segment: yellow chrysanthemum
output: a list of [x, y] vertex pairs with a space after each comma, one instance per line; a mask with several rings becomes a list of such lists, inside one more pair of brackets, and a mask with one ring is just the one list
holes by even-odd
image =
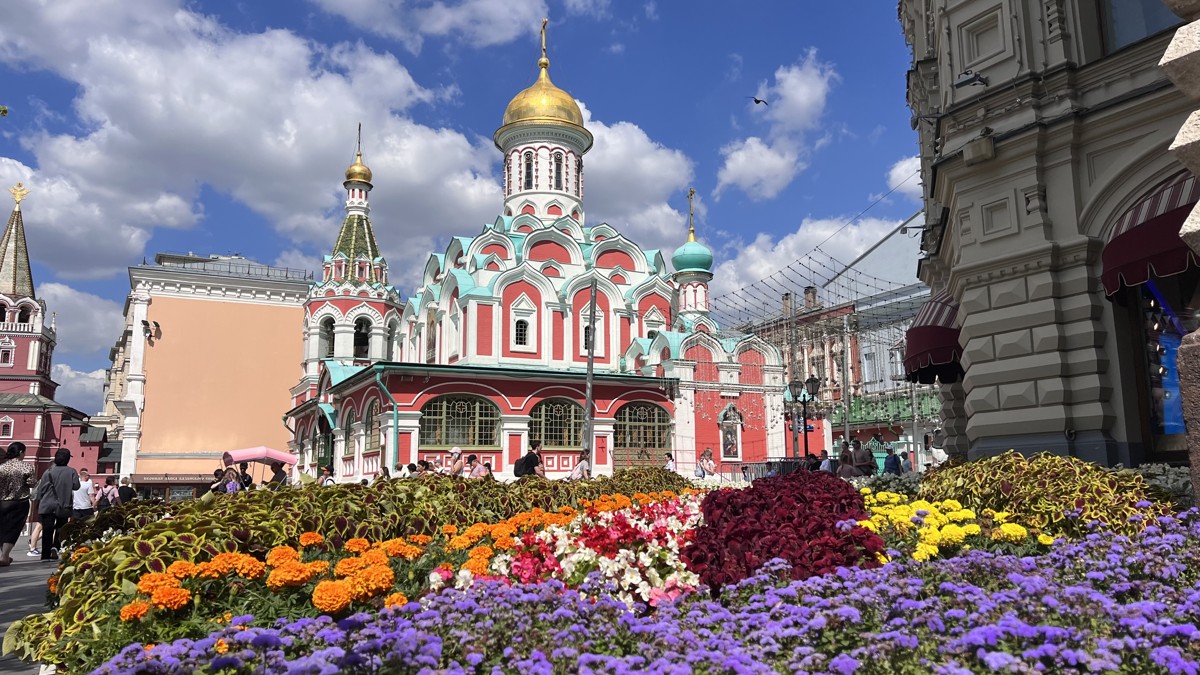
[[1038, 535], [1038, 541], [1041, 545], [1048, 546], [1052, 545], [1055, 541], [1055, 537], [1043, 533]]

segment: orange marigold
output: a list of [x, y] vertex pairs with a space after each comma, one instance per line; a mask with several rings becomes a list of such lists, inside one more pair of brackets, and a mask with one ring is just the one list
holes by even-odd
[[299, 544], [302, 548], [314, 546], [318, 545], [324, 542], [325, 540], [323, 536], [315, 532], [305, 532], [300, 535], [299, 540]]
[[408, 542], [416, 545], [423, 546], [430, 544], [433, 541], [431, 536], [420, 534], [408, 536]]
[[468, 548], [472, 543], [470, 539], [462, 535], [452, 536], [446, 546], [448, 550], [462, 550]]
[[219, 654], [223, 654], [229, 651], [229, 647], [226, 641], [222, 637], [215, 642], [213, 649]]
[[470, 558], [461, 568], [470, 571], [473, 575], [480, 576], [487, 575], [489, 560], [482, 558]]
[[384, 607], [402, 607], [408, 603], [408, 599], [403, 592], [396, 592], [387, 596], [384, 600]]
[[197, 575], [199, 571], [199, 566], [189, 561], [182, 560], [178, 560], [171, 563], [167, 569], [167, 574], [179, 579], [190, 578]]
[[478, 559], [488, 560], [495, 554], [491, 547], [484, 545], [473, 548], [468, 552], [468, 557], [473, 559], [480, 558]]
[[389, 557], [388, 553], [381, 549], [372, 549], [361, 554], [361, 558], [369, 565], [385, 565], [389, 564]]
[[266, 567], [264, 563], [248, 555], [247, 555], [237, 562], [236, 568], [238, 575], [246, 579], [260, 579], [265, 573]]
[[445, 535], [449, 536], [454, 535], [458, 533], [458, 528], [454, 525], [448, 524], [443, 526], [441, 531]]
[[365, 569], [355, 575], [349, 580], [356, 599], [366, 599], [391, 590], [395, 582], [393, 570], [386, 566], [373, 566]]
[[287, 561], [300, 561], [300, 554], [293, 548], [289, 546], [277, 546], [270, 550], [266, 557], [266, 562], [269, 566], [274, 567], [278, 566]]
[[324, 560], [320, 560], [316, 561], [312, 561], [303, 565], [314, 575], [319, 575], [324, 574], [329, 571], [330, 566], [329, 562]]
[[421, 547], [407, 543], [402, 539], [392, 539], [383, 543], [382, 550], [386, 552], [389, 556], [401, 557], [409, 560], [413, 560], [421, 556], [424, 551]]
[[48, 587], [51, 594], [57, 594], [59, 575], [55, 575], [50, 577], [47, 581]]
[[180, 583], [178, 579], [170, 574], [162, 573], [146, 573], [139, 580], [137, 586], [139, 592], [146, 595], [152, 595], [155, 591], [165, 588], [176, 588], [180, 587]]
[[367, 550], [370, 546], [369, 542], [364, 538], [351, 538], [345, 542], [344, 549], [353, 553], [361, 553]]
[[164, 609], [177, 610], [182, 608], [187, 605], [191, 598], [191, 593], [186, 589], [178, 587], [164, 587], [156, 589], [151, 596], [151, 601], [157, 608]]
[[493, 540], [493, 547], [497, 550], [503, 551], [512, 550], [516, 545], [516, 541], [511, 537], [501, 537]]
[[144, 601], [138, 600], [125, 605], [120, 610], [120, 619], [123, 621], [131, 621], [141, 619], [149, 611], [150, 604]]
[[334, 568], [335, 574], [340, 577], [344, 577], [353, 575], [367, 567], [367, 563], [360, 557], [350, 557], [337, 562]]
[[346, 581], [336, 580], [326, 580], [317, 584], [312, 595], [312, 601], [314, 606], [321, 611], [332, 614], [340, 613], [350, 605], [352, 597], [352, 590]]
[[269, 589], [276, 591], [286, 587], [302, 586], [313, 578], [317, 573], [308, 565], [295, 561], [287, 561], [272, 570], [268, 576], [266, 583]]

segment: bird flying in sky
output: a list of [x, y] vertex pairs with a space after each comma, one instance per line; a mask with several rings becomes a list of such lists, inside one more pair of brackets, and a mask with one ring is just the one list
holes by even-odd
[[750, 98], [755, 102], [753, 103], [758, 104], [769, 105], [767, 101], [762, 99], [760, 99], [754, 96], [751, 96], [746, 98]]

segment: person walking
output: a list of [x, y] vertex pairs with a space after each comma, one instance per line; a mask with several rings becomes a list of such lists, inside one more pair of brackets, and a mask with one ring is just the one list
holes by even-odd
[[839, 459], [839, 463], [836, 475], [843, 478], [850, 478], [863, 475], [855, 466], [852, 458], [850, 454], [846, 453]]
[[671, 453], [664, 453], [665, 463], [663, 468], [669, 471], [674, 472], [676, 468], [675, 462]]
[[95, 512], [95, 486], [90, 477], [90, 472], [86, 469], [82, 469], [78, 472], [79, 486], [74, 490], [72, 500], [72, 516], [75, 521], [83, 521], [92, 517]]
[[136, 499], [137, 495], [136, 491], [132, 486], [129, 477], [123, 477], [120, 482], [120, 486], [118, 489], [118, 495], [122, 504], [127, 504]]
[[518, 459], [513, 468], [514, 476], [519, 478], [524, 476], [535, 475], [545, 479], [544, 465], [541, 456], [541, 440], [531, 440], [529, 453]]
[[46, 561], [57, 561], [61, 535], [60, 529], [68, 522], [72, 514], [75, 494], [80, 488], [80, 475], [68, 465], [72, 456], [70, 450], [62, 448], [55, 453], [54, 466], [44, 473], [37, 489], [39, 518], [43, 527], [41, 543], [41, 560]]
[[115, 476], [109, 476], [105, 478], [105, 484], [97, 490], [94, 501], [97, 514], [122, 503], [117, 486], [117, 480]]
[[700, 457], [699, 466], [703, 474], [700, 478], [705, 478], [716, 475], [717, 471], [712, 449], [707, 447]]
[[458, 476], [467, 476], [468, 468], [462, 457], [462, 449], [456, 446], [451, 449], [448, 465], [448, 475], [453, 477]]
[[322, 468], [322, 474], [320, 480], [320, 485], [326, 487], [334, 486], [336, 482], [333, 476], [332, 469], [329, 465]]
[[489, 472], [485, 466], [479, 461], [477, 455], [472, 454], [467, 456], [466, 461], [466, 465], [469, 470], [467, 474], [467, 478], [472, 479], [486, 478]]
[[911, 473], [913, 470], [913, 465], [910, 457], [908, 451], [903, 451], [900, 453], [901, 463], [901, 470], [902, 474]]
[[822, 450], [820, 454], [820, 459], [819, 470], [824, 472], [833, 473], [832, 461], [827, 450]]
[[884, 474], [901, 475], [902, 471], [901, 459], [895, 454], [894, 449], [890, 446], [886, 446], [885, 451], [886, 455], [883, 468]]
[[853, 440], [852, 459], [853, 463], [860, 475], [868, 476], [876, 474], [878, 468], [873, 454], [869, 448], [865, 447], [860, 440]]
[[19, 540], [28, 517], [30, 505], [30, 495], [34, 482], [34, 465], [24, 461], [25, 445], [19, 441], [9, 445], [0, 464], [0, 568], [12, 564], [11, 552]]

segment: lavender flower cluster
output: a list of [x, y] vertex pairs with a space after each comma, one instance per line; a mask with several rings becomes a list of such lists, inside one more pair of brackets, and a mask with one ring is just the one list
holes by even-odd
[[841, 569], [833, 574], [790, 583], [779, 560], [769, 564], [758, 575], [724, 590], [718, 602], [699, 593], [662, 607], [629, 609], [594, 582], [576, 592], [557, 582], [512, 586], [484, 581], [464, 590], [448, 589], [397, 609], [336, 620], [325, 617], [278, 624], [272, 628], [248, 627], [253, 617], [238, 617], [226, 628], [203, 639], [179, 641], [149, 648], [136, 643], [93, 672], [98, 675], [191, 672], [320, 673], [739, 673], [1056, 672], [1200, 673], [1200, 510], [1161, 519], [1133, 538], [1098, 530], [1076, 542], [1059, 542], [1046, 556], [1020, 557], [973, 551], [959, 558], [922, 563], [902, 561], [871, 570]]

